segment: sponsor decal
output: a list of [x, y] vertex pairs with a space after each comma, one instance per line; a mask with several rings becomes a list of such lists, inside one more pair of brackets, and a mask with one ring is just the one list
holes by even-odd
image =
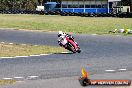
[[99, 85], [112, 86], [130, 86], [131, 84], [131, 80], [126, 80], [122, 79], [124, 80], [120, 79], [121, 80], [117, 79], [119, 80], [113, 80], [115, 79], [111, 80], [112, 79], [108, 80], [110, 79], [104, 79], [100, 80], [102, 79], [95, 80], [89, 79], [88, 76], [88, 71], [85, 71], [83, 67], [81, 70], [81, 73], [82, 75], [79, 79], [79, 81], [82, 86], [95, 85]]

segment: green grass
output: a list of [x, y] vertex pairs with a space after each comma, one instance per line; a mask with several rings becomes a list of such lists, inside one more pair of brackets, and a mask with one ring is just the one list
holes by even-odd
[[0, 86], [3, 85], [12, 84], [16, 83], [16, 80], [0, 80]]
[[81, 33], [89, 33], [87, 34], [96, 33], [108, 33], [109, 30], [112, 30], [116, 28], [128, 28], [132, 29], [132, 18], [123, 18], [101, 17], [86, 17], [68, 16], [60, 16], [42, 15], [20, 15], [22, 14], [15, 15], [11, 14], [7, 15], [5, 14], [1, 14], [0, 17], [0, 28], [11, 28], [26, 29], [33, 30], [50, 31], [56, 31], [61, 30], [66, 32]]
[[66, 51], [66, 50], [60, 47], [52, 46], [45, 46], [41, 45], [37, 46], [31, 45], [25, 45], [11, 44], [13, 45], [9, 44], [0, 44], [0, 57], [4, 57], [17, 56], [21, 56], [25, 55], [23, 56], [27, 55], [26, 56], [39, 54], [43, 54], [56, 53], [60, 53]]

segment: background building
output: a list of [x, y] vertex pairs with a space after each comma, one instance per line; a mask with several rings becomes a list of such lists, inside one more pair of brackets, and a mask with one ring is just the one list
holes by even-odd
[[[123, 1], [119, 0], [48, 0], [46, 1], [46, 0], [44, 1], [46, 6], [45, 7], [47, 8], [47, 5], [49, 9], [48, 9], [45, 10], [52, 11], [57, 10], [61, 11], [70, 12], [77, 12], [92, 13], [115, 13], [126, 12], [130, 12], [130, 6], [132, 6], [132, 0], [121, 0]], [[55, 3], [52, 2], [57, 2]], [[132, 11], [132, 8], [131, 9]]]
[[22, 11], [23, 9], [23, 11], [27, 10], [29, 11], [33, 11], [37, 10], [38, 6], [44, 6], [44, 10], [47, 11], [56, 11], [54, 10], [58, 11], [73, 12], [90, 13], [116, 13], [125, 12], [129, 12], [131, 11], [132, 13], [132, 0], [0, 0], [0, 10], [4, 10], [19, 11], [17, 10]]
[[107, 9], [108, 5], [108, 1], [106, 0], [60, 0], [62, 1], [57, 1], [56, 7], [56, 11], [57, 10], [68, 12], [81, 12], [96, 13], [104, 13], [108, 12], [108, 7]]

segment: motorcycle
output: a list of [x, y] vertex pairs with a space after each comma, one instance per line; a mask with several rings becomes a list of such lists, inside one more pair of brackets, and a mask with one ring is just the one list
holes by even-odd
[[64, 48], [74, 53], [78, 52], [79, 54], [81, 51], [81, 50], [77, 43], [74, 41], [65, 36], [62, 36], [58, 38], [58, 41], [62, 44]]

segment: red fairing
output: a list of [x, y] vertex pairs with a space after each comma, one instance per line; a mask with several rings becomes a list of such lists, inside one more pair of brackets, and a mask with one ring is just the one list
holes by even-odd
[[68, 38], [66, 38], [67, 41], [73, 45], [76, 50], [78, 47], [76, 44], [77, 43], [75, 43], [71, 40]]

